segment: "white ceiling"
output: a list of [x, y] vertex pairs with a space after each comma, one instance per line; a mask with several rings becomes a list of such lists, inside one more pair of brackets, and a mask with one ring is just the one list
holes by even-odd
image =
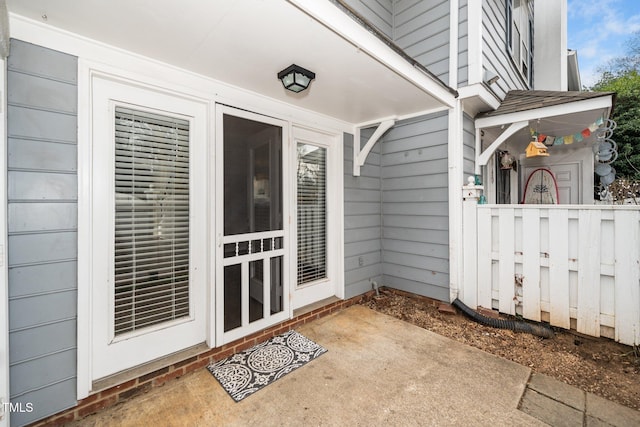
[[[409, 114], [442, 106], [436, 99], [352, 44], [285, 0], [7, 0], [9, 11], [68, 31], [282, 101], [352, 123], [360, 123], [384, 117]], [[316, 73], [316, 78], [307, 91], [297, 94], [285, 90], [275, 75], [291, 63], [295, 63]]]

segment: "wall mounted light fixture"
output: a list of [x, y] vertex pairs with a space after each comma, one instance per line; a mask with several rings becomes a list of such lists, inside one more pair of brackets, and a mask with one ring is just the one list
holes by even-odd
[[294, 64], [291, 65], [277, 74], [278, 79], [281, 80], [284, 87], [289, 90], [297, 93], [306, 89], [315, 77], [315, 73], [312, 72]]

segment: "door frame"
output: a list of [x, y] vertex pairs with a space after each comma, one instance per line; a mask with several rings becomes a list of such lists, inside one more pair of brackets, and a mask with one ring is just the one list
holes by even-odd
[[309, 283], [297, 288], [297, 179], [291, 179], [292, 208], [291, 213], [291, 261], [290, 274], [292, 286], [291, 293], [292, 309], [294, 310], [324, 299], [334, 296], [341, 299], [345, 296], [344, 289], [344, 215], [343, 155], [342, 138], [338, 135], [294, 125], [292, 129], [292, 140], [291, 157], [292, 171], [297, 169], [297, 142], [318, 146], [326, 149], [326, 193], [327, 215], [327, 278]]
[[282, 151], [281, 158], [283, 231], [284, 235], [283, 272], [283, 304], [282, 311], [265, 319], [258, 320], [226, 332], [224, 330], [224, 252], [223, 248], [224, 230], [224, 201], [219, 196], [213, 197], [218, 200], [212, 212], [215, 234], [215, 253], [213, 259], [215, 304], [211, 308], [211, 322], [215, 332], [215, 343], [217, 347], [291, 318], [290, 292], [291, 277], [287, 274], [291, 262], [290, 255], [286, 249], [291, 243], [291, 219], [290, 186], [285, 184], [290, 180], [291, 172], [289, 158], [289, 154], [291, 150], [290, 123], [286, 121], [257, 113], [222, 104], [215, 104], [215, 185], [214, 195], [224, 195], [224, 137], [223, 118], [225, 114], [282, 127]]
[[[94, 282], [106, 271], [113, 270], [113, 256], [96, 246], [94, 234], [105, 223], [113, 223], [112, 212], [114, 201], [110, 200], [104, 209], [100, 209], [95, 205], [99, 198], [94, 192], [94, 172], [94, 165], [104, 169], [114, 165], [106, 158], [96, 159], [94, 135], [97, 131], [96, 119], [109, 121], [108, 117], [100, 119], [94, 108], [99, 99], [114, 99], [146, 108], [170, 112], [176, 110], [196, 119], [190, 119], [193, 124], [191, 172], [190, 180], [199, 181], [198, 186], [194, 188], [190, 205], [193, 224], [190, 234], [190, 293], [194, 290], [190, 320], [184, 322], [176, 321], [178, 329], [188, 328], [190, 322], [194, 329], [189, 333], [175, 333], [168, 350], [159, 350], [157, 345], [147, 344], [142, 351], [128, 353], [131, 367], [121, 369], [127, 370], [175, 352], [206, 341], [207, 336], [208, 248], [207, 196], [209, 179], [207, 141], [209, 121], [208, 102], [179, 92], [147, 85], [135, 80], [116, 76], [92, 69], [88, 63], [79, 60], [78, 174], [78, 276], [80, 285], [78, 291], [78, 376], [77, 399], [83, 399], [93, 392], [93, 381], [103, 376], [96, 372], [95, 360], [95, 343], [97, 339], [94, 321], [109, 309], [97, 306], [93, 303], [102, 292]], [[127, 347], [127, 339], [118, 339], [116, 345]], [[102, 85], [110, 85], [110, 89], [103, 88], [101, 93], [96, 87], [96, 82]], [[157, 335], [163, 327], [157, 327], [152, 333]], [[102, 336], [108, 328], [104, 326], [100, 328]], [[107, 126], [112, 130], [113, 122]], [[143, 337], [144, 343], [150, 338]], [[107, 246], [113, 247], [113, 242]]]
[[7, 162], [7, 134], [6, 130], [7, 106], [6, 91], [7, 87], [6, 70], [6, 63], [5, 59], [0, 59], [0, 138], [2, 138], [2, 149], [0, 153], [0, 164], [4, 172], [0, 176], [0, 219], [0, 324], [0, 427], [5, 427], [9, 425], [10, 414], [3, 403], [9, 403], [10, 395], [9, 346], [8, 299], [7, 240], [7, 184], [6, 180]]

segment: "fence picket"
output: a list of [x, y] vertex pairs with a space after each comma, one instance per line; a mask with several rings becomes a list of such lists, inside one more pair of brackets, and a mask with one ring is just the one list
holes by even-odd
[[515, 289], [514, 266], [515, 262], [514, 247], [515, 238], [514, 227], [514, 208], [501, 208], [499, 212], [499, 227], [498, 225], [499, 241], [498, 245], [499, 249], [499, 312], [515, 315], [515, 305], [514, 301], [515, 295]]
[[550, 320], [551, 324], [567, 329], [570, 329], [569, 296], [569, 271], [568, 248], [568, 210], [553, 209], [549, 211], [549, 274], [550, 306]]
[[578, 280], [577, 325], [577, 331], [588, 335], [600, 337], [600, 271], [601, 265], [600, 261], [601, 225], [601, 212], [597, 210], [581, 210], [579, 212], [579, 222]]
[[615, 276], [616, 280], [615, 293], [615, 340], [631, 345], [640, 345], [640, 267], [637, 262], [640, 258], [640, 248], [638, 244], [640, 240], [640, 211], [616, 211], [614, 215], [615, 263]]
[[491, 256], [492, 234], [491, 226], [492, 222], [491, 213], [491, 209], [484, 207], [478, 207], [477, 220], [478, 227], [477, 234], [478, 241], [477, 244], [478, 249], [477, 253], [478, 257], [477, 264], [478, 271], [477, 278], [478, 288], [477, 292], [478, 296], [478, 305], [485, 308], [492, 309], [492, 285], [493, 281], [492, 274], [492, 261]]
[[541, 321], [540, 298], [540, 218], [538, 209], [523, 209], [522, 214], [523, 244], [523, 317], [532, 320]]

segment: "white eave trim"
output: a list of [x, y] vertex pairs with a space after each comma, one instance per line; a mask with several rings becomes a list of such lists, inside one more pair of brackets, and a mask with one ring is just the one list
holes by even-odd
[[612, 95], [603, 95], [602, 97], [594, 98], [534, 109], [499, 115], [476, 119], [476, 129], [482, 129], [497, 126], [507, 125], [518, 122], [527, 121], [569, 114], [578, 113], [591, 110], [612, 108]]
[[500, 107], [501, 101], [500, 99], [482, 83], [474, 84], [458, 88], [459, 98], [464, 101], [471, 100], [476, 100], [483, 105], [489, 110], [495, 110]]
[[395, 52], [382, 41], [372, 34], [329, 1], [307, 0], [287, 0], [292, 4], [299, 8], [334, 32], [347, 40], [364, 52], [368, 54], [419, 88], [452, 109], [455, 105], [455, 95], [448, 90], [442, 83], [415, 67]]

